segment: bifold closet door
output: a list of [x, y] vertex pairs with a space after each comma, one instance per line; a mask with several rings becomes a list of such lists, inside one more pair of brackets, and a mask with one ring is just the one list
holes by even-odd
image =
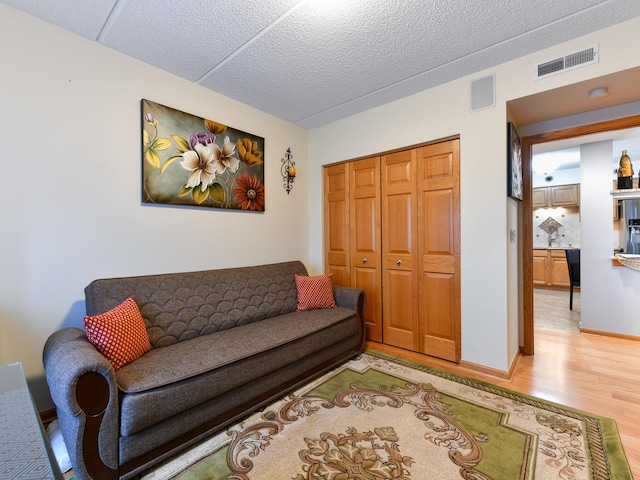
[[416, 174], [416, 150], [408, 150], [382, 156], [381, 166], [382, 172], [382, 262], [383, 302], [383, 343], [415, 351], [418, 351], [418, 288], [419, 282], [416, 267]]
[[325, 274], [333, 273], [332, 281], [334, 285], [351, 287], [349, 244], [349, 181], [347, 164], [339, 164], [324, 168], [324, 203], [325, 207], [324, 216]]
[[460, 238], [459, 150], [459, 140], [457, 139], [419, 148], [418, 169], [418, 239], [420, 279], [419, 352], [456, 362], [460, 361], [461, 351]]
[[461, 355], [459, 138], [379, 156], [371, 157], [324, 167], [325, 197], [325, 271], [333, 274], [334, 284], [362, 288], [366, 293], [365, 320], [368, 339], [457, 362]]
[[380, 157], [372, 157], [349, 163], [350, 192], [349, 213], [349, 222], [351, 234], [350, 242], [351, 250], [350, 261], [352, 286], [363, 289], [366, 295], [365, 312], [366, 335], [368, 339], [379, 342], [383, 341], [382, 323], [380, 253], [381, 236], [380, 229]]

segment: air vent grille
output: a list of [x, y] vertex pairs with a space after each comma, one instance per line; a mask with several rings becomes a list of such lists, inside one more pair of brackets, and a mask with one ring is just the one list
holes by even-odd
[[598, 62], [598, 46], [597, 44], [589, 48], [568, 54], [568, 55], [538, 64], [536, 68], [535, 78], [538, 79], [566, 71]]

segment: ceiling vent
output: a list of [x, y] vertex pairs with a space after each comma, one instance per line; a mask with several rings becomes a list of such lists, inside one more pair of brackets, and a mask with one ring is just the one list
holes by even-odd
[[571, 53], [562, 57], [541, 63], [536, 66], [535, 78], [538, 79], [543, 78], [563, 72], [598, 62], [599, 61], [598, 50], [598, 44], [583, 50]]

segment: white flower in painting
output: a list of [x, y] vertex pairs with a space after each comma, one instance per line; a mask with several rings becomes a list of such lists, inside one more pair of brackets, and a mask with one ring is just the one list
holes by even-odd
[[231, 143], [228, 136], [226, 136], [221, 150], [217, 145], [212, 145], [213, 151], [215, 158], [214, 162], [217, 175], [218, 174], [222, 174], [225, 169], [229, 169], [233, 174], [237, 171], [240, 165], [240, 160], [232, 156], [235, 152], [236, 147], [234, 143]]
[[188, 180], [186, 186], [192, 188], [201, 185], [201, 189], [203, 193], [214, 180], [218, 171], [214, 162], [216, 157], [209, 147], [201, 144], [195, 144], [195, 150], [188, 150], [182, 154], [183, 160], [180, 162], [183, 168], [191, 172]]

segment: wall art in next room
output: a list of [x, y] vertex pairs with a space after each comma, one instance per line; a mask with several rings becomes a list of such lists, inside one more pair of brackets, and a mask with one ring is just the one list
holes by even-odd
[[519, 200], [523, 199], [522, 157], [521, 148], [521, 139], [513, 123], [508, 122], [507, 127], [508, 146], [507, 150], [508, 164], [508, 196]]
[[147, 203], [181, 205], [263, 212], [265, 208], [264, 173], [264, 138], [241, 131], [211, 120], [202, 118], [143, 99], [141, 103], [142, 123], [142, 202]]

